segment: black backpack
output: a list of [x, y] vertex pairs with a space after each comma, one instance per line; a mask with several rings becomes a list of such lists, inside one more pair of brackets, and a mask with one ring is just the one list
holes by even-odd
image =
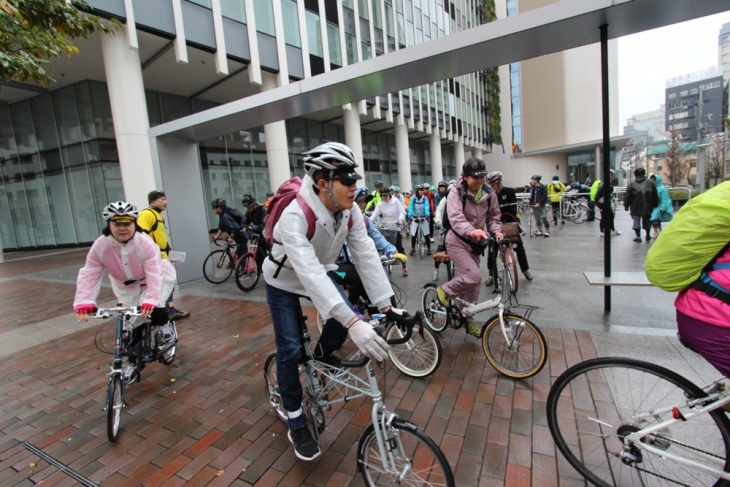
[[244, 214], [239, 210], [235, 208], [230, 207], [226, 207], [228, 212], [240, 226], [242, 224], [244, 220]]

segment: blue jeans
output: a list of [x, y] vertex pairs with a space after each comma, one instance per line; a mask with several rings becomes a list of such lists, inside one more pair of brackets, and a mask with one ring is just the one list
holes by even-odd
[[[301, 408], [302, 400], [302, 388], [299, 376], [299, 364], [304, 354], [302, 343], [301, 306], [299, 302], [299, 295], [282, 290], [266, 283], [266, 295], [274, 327], [277, 356], [277, 373], [279, 390], [284, 408], [288, 411], [293, 412]], [[315, 349], [322, 355], [327, 355], [340, 348], [347, 337], [347, 330], [337, 320], [331, 319], [324, 324], [320, 341]], [[293, 430], [306, 426], [306, 420], [303, 415], [288, 421], [289, 428]], [[349, 304], [339, 286], [337, 287], [343, 298]]]

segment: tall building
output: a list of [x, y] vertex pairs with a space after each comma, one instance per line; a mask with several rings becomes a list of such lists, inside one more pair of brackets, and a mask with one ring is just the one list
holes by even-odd
[[722, 70], [724, 82], [726, 86], [730, 81], [730, 21], [721, 27], [718, 38], [718, 65]]
[[[593, 44], [500, 67], [502, 138], [504, 145], [483, 156], [488, 168], [502, 170], [508, 183], [517, 186], [527, 184], [533, 174], [539, 174], [548, 180], [557, 174], [563, 182], [573, 178], [581, 180], [595, 179], [600, 167], [602, 140], [601, 60], [600, 45]], [[629, 138], [618, 136], [618, 61], [617, 40], [609, 40], [609, 95], [610, 133], [612, 137], [611, 164], [615, 168], [615, 154], [621, 150]], [[498, 18], [513, 16], [554, 3], [554, 0], [496, 0]]]
[[712, 67], [705, 70], [672, 78], [666, 81], [665, 100], [666, 109], [665, 118], [666, 129], [669, 133], [674, 130], [678, 131], [683, 139], [702, 143], [708, 135], [723, 132], [723, 126], [722, 122], [724, 110], [723, 79], [722, 68]]
[[633, 115], [626, 123], [623, 129], [623, 134], [630, 138], [623, 150], [621, 162], [624, 167], [629, 167], [629, 161], [637, 157], [654, 142], [664, 140], [668, 137], [665, 130], [665, 113], [666, 109], [665, 105], [661, 105], [660, 109]]
[[[23, 83], [3, 82], [0, 91], [0, 236], [5, 249], [84, 244], [94, 240], [102, 227], [101, 208], [110, 200], [127, 199], [143, 208], [147, 192], [155, 188], [156, 175], [147, 132], [153, 126], [292, 83], [484, 24], [484, 3], [473, 0], [166, 0], [150, 1], [88, 0], [96, 15], [119, 19], [126, 26], [113, 36], [97, 35], [78, 42], [81, 54], [52, 61], [55, 82], [49, 90]], [[466, 156], [484, 157], [490, 170], [503, 170], [507, 184], [523, 185], [533, 173], [579, 179], [594, 178], [600, 165], [602, 136], [599, 45], [592, 45], [500, 67], [501, 134], [489, 132], [495, 111], [484, 71], [344, 104], [333, 100], [331, 108], [296, 118], [231, 132], [199, 143], [200, 182], [206, 199], [223, 198], [235, 207], [246, 192], [260, 199], [283, 180], [303, 172], [302, 153], [328, 139], [350, 145], [361, 160], [365, 184], [371, 187], [377, 179], [409, 190], [416, 183], [455, 178]], [[498, 20], [554, 3], [550, 0], [495, 0]], [[611, 134], [617, 134], [617, 41], [610, 41]], [[216, 226], [217, 219], [208, 207], [208, 228]], [[612, 148], [619, 151], [625, 140], [618, 138]]]

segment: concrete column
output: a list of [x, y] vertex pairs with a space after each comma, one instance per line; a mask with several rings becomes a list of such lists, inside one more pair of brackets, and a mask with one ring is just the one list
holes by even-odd
[[[431, 164], [432, 180], [437, 182], [443, 179], [441, 144], [441, 138], [440, 140], [439, 130], [433, 130], [430, 135], [429, 139], [430, 143]], [[457, 172], [461, 168], [457, 167]]]
[[475, 157], [481, 159], [483, 159], [483, 152], [481, 148], [473, 148], [472, 153], [474, 158]]
[[154, 189], [162, 187], [162, 181], [155, 179], [148, 136], [149, 122], [142, 74], [138, 50], [130, 47], [128, 37], [122, 32], [118, 31], [113, 35], [100, 35], [107, 82], [123, 185], [126, 200], [142, 208], [147, 207], [147, 194]]
[[398, 184], [402, 191], [413, 189], [411, 187], [411, 173], [410, 156], [408, 130], [407, 126], [403, 124], [395, 123], [395, 133], [396, 155], [397, 162]]
[[[345, 130], [345, 143], [354, 153], [359, 164], [355, 171], [365, 179], [365, 174], [362, 143], [362, 137], [360, 121], [357, 103], [352, 103], [343, 107], [343, 114]], [[365, 185], [363, 181], [363, 186]]]
[[457, 174], [460, 173], [465, 161], [464, 146], [463, 140], [460, 136], [454, 143], [455, 149], [455, 165]]
[[[282, 183], [291, 178], [287, 137], [285, 121], [280, 121], [264, 125], [264, 129], [266, 140], [268, 166], [271, 190], [276, 191]], [[276, 76], [269, 73], [262, 73], [263, 89], [265, 91], [276, 88], [277, 86]]]

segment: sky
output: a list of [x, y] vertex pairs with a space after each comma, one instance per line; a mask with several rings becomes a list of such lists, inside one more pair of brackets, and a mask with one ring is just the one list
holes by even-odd
[[619, 130], [622, 132], [628, 118], [636, 114], [659, 109], [664, 100], [664, 95], [667, 79], [702, 70], [718, 65], [718, 40], [719, 32], [723, 24], [730, 22], [730, 11], [723, 13], [619, 38], [618, 43], [619, 66], [618, 71], [619, 95]]

